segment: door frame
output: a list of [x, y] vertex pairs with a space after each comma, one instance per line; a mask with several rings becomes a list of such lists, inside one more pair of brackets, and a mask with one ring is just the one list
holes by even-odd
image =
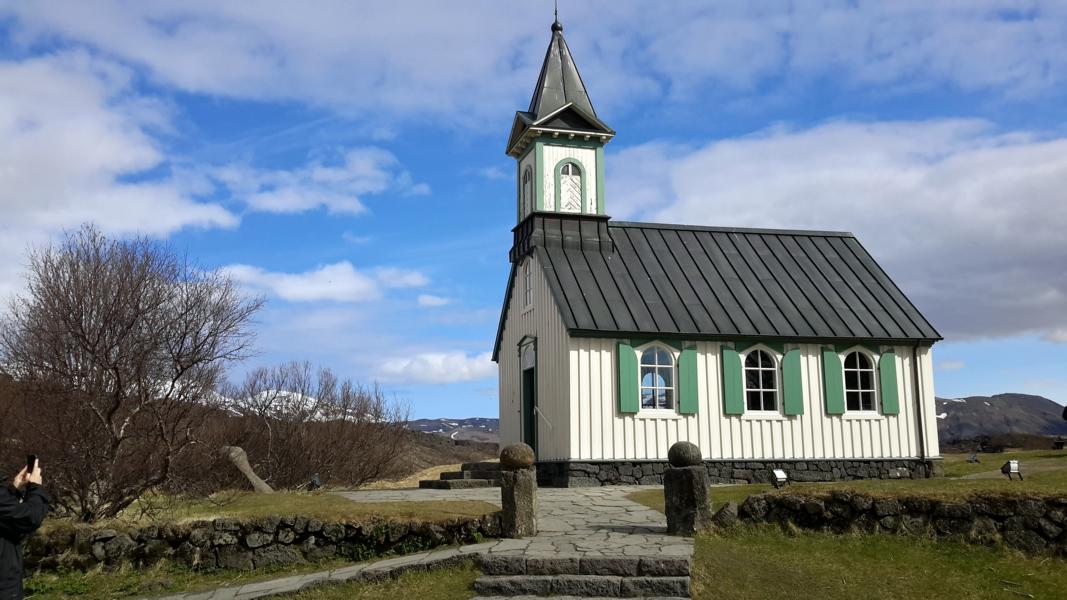
[[519, 390], [520, 394], [521, 440], [532, 448], [536, 457], [538, 450], [537, 395], [537, 357], [536, 338], [527, 336], [519, 343], [519, 361], [520, 373]]

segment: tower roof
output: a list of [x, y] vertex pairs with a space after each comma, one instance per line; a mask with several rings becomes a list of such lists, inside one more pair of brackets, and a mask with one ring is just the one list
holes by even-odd
[[535, 122], [555, 112], [569, 103], [579, 108], [595, 118], [596, 114], [585, 87], [563, 35], [563, 26], [557, 19], [552, 25], [552, 36], [528, 111]]
[[616, 133], [597, 117], [584, 84], [563, 35], [563, 25], [557, 20], [551, 25], [552, 36], [528, 111], [517, 111], [505, 152], [517, 157], [535, 136], [546, 134], [557, 136], [563, 134], [572, 139], [578, 136], [585, 140], [596, 139], [605, 144]]

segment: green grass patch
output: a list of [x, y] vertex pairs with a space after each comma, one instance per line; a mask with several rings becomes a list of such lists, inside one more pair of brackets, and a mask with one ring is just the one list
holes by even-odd
[[[133, 505], [117, 518], [96, 523], [93, 527], [129, 529], [152, 524], [213, 519], [223, 517], [246, 519], [271, 516], [302, 516], [326, 521], [363, 522], [373, 519], [438, 522], [459, 518], [476, 518], [498, 511], [494, 505], [480, 501], [434, 501], [366, 503], [351, 501], [337, 494], [323, 493], [286, 493], [264, 494], [230, 492], [215, 495], [209, 498], [149, 497]], [[46, 520], [42, 533], [73, 525], [72, 520], [53, 518]]]
[[[1063, 469], [1036, 472], [1026, 475], [1025, 463], [1022, 468], [1026, 479], [1022, 481], [1010, 481], [1005, 477], [994, 479], [958, 479], [944, 478], [892, 480], [863, 480], [827, 483], [795, 483], [783, 488], [783, 492], [809, 491], [815, 493], [833, 490], [851, 490], [876, 495], [918, 495], [947, 499], [959, 499], [974, 493], [989, 491], [1046, 495], [1067, 495], [1067, 460]], [[732, 501], [740, 504], [750, 495], [773, 491], [773, 487], [768, 484], [751, 484], [747, 485], [713, 486], [708, 490], [712, 506], [716, 509], [726, 502]], [[631, 500], [662, 512], [664, 505], [662, 488], [635, 492], [628, 496]]]
[[320, 587], [288, 596], [292, 600], [386, 600], [399, 599], [468, 600], [474, 597], [473, 583], [480, 574], [473, 564], [469, 562], [457, 566], [425, 571], [409, 571], [392, 580], [370, 583], [355, 583]]
[[25, 580], [27, 598], [57, 600], [71, 598], [91, 600], [107, 600], [200, 591], [223, 587], [234, 586], [298, 574], [331, 569], [350, 564], [347, 560], [337, 559], [310, 564], [258, 569], [254, 571], [220, 570], [210, 571], [196, 571], [179, 565], [163, 563], [148, 569], [135, 569], [128, 566], [112, 569], [96, 568], [86, 572], [75, 572], [67, 571], [34, 573]]
[[840, 535], [812, 532], [801, 532], [787, 535], [774, 526], [745, 526], [720, 534], [702, 534], [697, 537], [693, 573], [693, 597], [698, 599], [737, 600], [776, 598], [798, 598], [886, 600], [923, 600], [931, 598], [952, 598], [957, 600], [1023, 598], [1062, 598], [1067, 586], [1067, 560], [1026, 557], [1011, 551], [887, 535]]
[[1063, 468], [1067, 470], [1067, 450], [1042, 450], [1038, 451], [1017, 451], [998, 453], [981, 453], [977, 455], [981, 463], [967, 463], [970, 453], [962, 454], [944, 454], [943, 459], [946, 477], [959, 477], [989, 471], [999, 470], [1000, 466], [1009, 460], [1020, 460], [1025, 475], [1026, 467], [1036, 461], [1040, 464], [1055, 464], [1055, 460], [1062, 459]]

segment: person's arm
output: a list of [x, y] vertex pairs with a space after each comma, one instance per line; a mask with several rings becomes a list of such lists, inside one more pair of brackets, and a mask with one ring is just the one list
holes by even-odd
[[[40, 486], [40, 467], [38, 466], [30, 476], [22, 472], [16, 477], [15, 484], [0, 492], [0, 535], [12, 541], [16, 542], [39, 528], [50, 509], [50, 500], [46, 492]], [[22, 499], [20, 503], [18, 485], [23, 484]]]

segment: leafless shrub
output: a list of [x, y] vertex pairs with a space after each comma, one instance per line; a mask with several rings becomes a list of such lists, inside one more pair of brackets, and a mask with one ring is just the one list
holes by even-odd
[[341, 381], [328, 369], [315, 370], [307, 363], [294, 362], [271, 368], [261, 368], [250, 372], [242, 383], [225, 387], [221, 395], [233, 416], [222, 423], [224, 443], [244, 448], [254, 471], [273, 487], [291, 489], [305, 485], [316, 472], [324, 484], [356, 486], [383, 476], [394, 463], [404, 441], [406, 410], [388, 400], [379, 387], [366, 388], [349, 381]]
[[26, 292], [13, 300], [7, 320], [0, 327], [0, 365], [19, 382], [25, 398], [18, 416], [30, 431], [21, 436], [23, 445], [39, 451], [60, 506], [87, 521], [114, 516], [147, 491], [170, 481], [175, 465], [196, 441], [194, 435], [211, 414], [226, 363], [246, 357], [252, 337], [249, 324], [263, 300], [243, 298], [234, 282], [221, 275], [201, 272], [165, 246], [146, 238], [112, 241], [88, 225], [56, 245], [30, 252]]

